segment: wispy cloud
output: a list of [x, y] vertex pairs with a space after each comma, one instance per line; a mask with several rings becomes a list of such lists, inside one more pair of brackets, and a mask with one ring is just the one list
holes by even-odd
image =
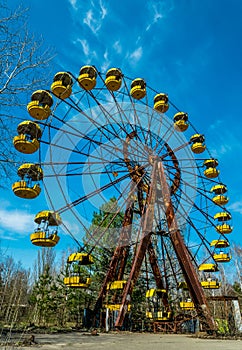
[[23, 235], [22, 234], [26, 235], [28, 234], [32, 226], [33, 228], [33, 219], [34, 215], [27, 212], [23, 210], [15, 209], [10, 209], [6, 208], [4, 209], [0, 209], [0, 227], [6, 231], [10, 231], [19, 234]]
[[150, 22], [146, 28], [146, 31], [149, 31], [152, 25], [153, 25], [159, 21], [159, 20], [163, 18], [163, 17], [162, 13], [158, 10], [158, 4], [154, 4], [156, 3], [152, 4], [153, 16], [152, 20]]
[[91, 8], [87, 11], [83, 20], [83, 23], [87, 25], [93, 33], [94, 34], [98, 34], [96, 33], [100, 30], [103, 21], [107, 15], [108, 12], [102, 1], [100, 0], [98, 4], [95, 3], [94, 5], [92, 2], [92, 8]]
[[236, 212], [240, 214], [242, 214], [242, 201], [238, 201], [236, 202], [235, 202], [229, 205], [227, 208], [232, 211]]
[[162, 1], [152, 2], [150, 6], [150, 13], [152, 14], [152, 18], [149, 21], [149, 23], [146, 28], [146, 31], [149, 31], [151, 27], [155, 24], [160, 20], [165, 17], [169, 12], [173, 10], [174, 7], [173, 2], [172, 0], [168, 0], [165, 2], [166, 1]]
[[132, 61], [133, 59], [133, 63], [137, 63], [141, 58], [143, 53], [143, 50], [141, 46], [135, 50], [130, 54], [129, 53], [129, 57]]
[[122, 51], [122, 47], [120, 41], [118, 40], [119, 41], [115, 41], [114, 45], [113, 43], [113, 49], [117, 52], [115, 53], [120, 54]]
[[89, 46], [87, 42], [87, 40], [83, 39], [79, 39], [76, 41], [80, 42], [81, 46], [82, 46], [83, 52], [85, 56], [88, 56], [90, 52]]
[[219, 159], [224, 155], [230, 152], [233, 148], [231, 145], [232, 144], [221, 144], [220, 146], [216, 146], [216, 148], [210, 148], [209, 150], [213, 157]]
[[109, 67], [110, 69], [110, 61], [108, 57], [108, 51], [106, 50], [104, 54], [104, 62], [102, 63], [101, 70], [104, 71], [106, 71]]
[[77, 10], [77, 0], [69, 0], [69, 2], [74, 10]]

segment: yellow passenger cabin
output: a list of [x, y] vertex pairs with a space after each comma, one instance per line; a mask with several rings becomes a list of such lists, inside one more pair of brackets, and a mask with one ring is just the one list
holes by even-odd
[[145, 79], [137, 78], [133, 80], [131, 84], [130, 94], [132, 97], [133, 98], [139, 100], [145, 97], [146, 93], [146, 84], [144, 80]]
[[211, 193], [212, 191], [215, 195], [212, 200], [216, 204], [222, 206], [226, 205], [228, 203], [229, 199], [228, 197], [224, 195], [227, 191], [227, 187], [226, 186], [222, 184], [217, 184], [219, 185], [216, 185], [211, 188]]
[[204, 136], [200, 134], [195, 134], [190, 138], [191, 148], [192, 152], [196, 154], [199, 154], [204, 152], [206, 148], [205, 143], [204, 145], [205, 140]]
[[35, 219], [34, 218], [35, 223], [39, 224], [39, 225], [44, 222], [48, 224], [48, 226], [57, 226], [61, 225], [62, 221], [62, 220], [59, 214], [56, 212], [48, 210], [43, 210], [45, 211], [40, 211], [40, 212], [36, 214]]
[[88, 274], [90, 274], [85, 267], [85, 266], [89, 266], [93, 264], [94, 263], [94, 259], [93, 258], [90, 254], [81, 252], [75, 252], [77, 253], [73, 253], [68, 257], [67, 262], [67, 274], [65, 278], [64, 279], [64, 284], [72, 288], [87, 288], [90, 286], [91, 282], [91, 278], [86, 276], [88, 272]]
[[233, 227], [230, 225], [226, 223], [225, 223], [221, 225], [217, 225], [216, 227], [216, 231], [221, 234], [229, 234], [233, 231]]
[[[122, 305], [120, 304], [106, 304], [105, 307], [106, 308], [110, 310], [111, 311], [120, 311]], [[131, 310], [131, 304], [128, 304], [127, 307], [127, 311], [130, 312]]]
[[174, 122], [174, 127], [176, 131], [182, 132], [186, 131], [189, 125], [188, 122], [188, 114], [183, 112], [179, 112], [175, 114], [173, 118]]
[[44, 231], [40, 230], [36, 230], [35, 232], [30, 235], [30, 239], [32, 244], [37, 246], [46, 247], [53, 247], [58, 243], [60, 238], [57, 234], [58, 233], [51, 233]]
[[191, 311], [189, 310], [194, 310], [195, 308], [194, 303], [189, 299], [185, 300], [187, 301], [181, 301], [180, 304], [180, 308], [184, 310]]
[[80, 70], [79, 76], [78, 78], [78, 82], [81, 88], [88, 91], [93, 89], [96, 85], [97, 72], [95, 68], [95, 67], [87, 65], [88, 66], [83, 66]]
[[201, 281], [201, 286], [205, 289], [217, 289], [221, 287], [221, 283], [216, 280], [208, 279], [204, 281]]
[[42, 134], [42, 133], [41, 129], [37, 123], [30, 121], [27, 120], [20, 123], [17, 128], [18, 135], [14, 137], [13, 142], [15, 149], [20, 152], [26, 154], [31, 154], [35, 152], [39, 149], [39, 140]]
[[48, 118], [50, 116], [51, 112], [51, 106], [53, 105], [53, 101], [52, 97], [50, 93], [44, 90], [37, 90], [32, 94], [31, 101], [27, 106], [28, 113], [29, 113], [32, 118], [39, 120], [44, 120]]
[[168, 95], [164, 93], [158, 93], [154, 98], [154, 109], [162, 113], [165, 113], [169, 108], [168, 99]]
[[220, 221], [218, 222], [222, 222], [227, 221], [231, 219], [231, 214], [228, 212], [218, 212], [220, 213], [217, 213], [214, 215], [214, 219]]
[[30, 163], [25, 163], [18, 168], [18, 175], [21, 179], [22, 180], [16, 182], [12, 185], [12, 189], [15, 195], [21, 198], [28, 199], [33, 199], [37, 197], [40, 193], [41, 189], [38, 183], [40, 181], [43, 179], [43, 171], [38, 165]]
[[228, 245], [230, 245], [228, 241], [224, 239], [221, 239], [217, 240], [213, 240], [210, 244], [210, 246], [214, 246], [216, 248], [226, 248], [230, 246]]
[[68, 257], [67, 262], [68, 263], [74, 262], [77, 261], [81, 265], [90, 265], [94, 263], [94, 261], [93, 257], [89, 254], [88, 253], [76, 252], [77, 253], [73, 253]]
[[205, 177], [210, 178], [214, 178], [218, 177], [220, 171], [215, 168], [218, 166], [218, 161], [215, 159], [209, 159], [204, 161], [204, 166], [207, 168], [204, 171], [204, 173]]
[[106, 74], [105, 84], [108, 90], [113, 91], [115, 91], [119, 90], [122, 84], [122, 71], [117, 68], [112, 68], [108, 70]]
[[232, 232], [233, 228], [226, 222], [230, 220], [231, 220], [231, 214], [227, 212], [223, 211], [225, 212], [220, 212], [214, 215], [214, 219], [218, 221], [219, 223], [220, 224], [216, 225], [216, 231], [219, 233], [224, 234], [228, 234]]
[[232, 258], [231, 255], [222, 251], [219, 253], [217, 253], [213, 254], [213, 258], [216, 262], [221, 263], [229, 262], [231, 259]]
[[64, 284], [69, 287], [71, 288], [84, 289], [89, 288], [89, 287], [91, 283], [91, 278], [84, 278], [80, 276], [76, 275], [72, 275], [64, 278]]
[[59, 242], [60, 238], [58, 235], [58, 231], [57, 228], [62, 222], [60, 215], [53, 211], [45, 210], [38, 213], [37, 213], [34, 220], [38, 225], [37, 230], [36, 228], [35, 232], [30, 235], [30, 239], [33, 245], [44, 247], [53, 247]]
[[109, 282], [107, 285], [107, 290], [115, 290], [124, 289], [125, 286], [127, 282], [126, 280], [115, 280], [117, 281]]
[[199, 266], [199, 271], [210, 272], [215, 272], [219, 271], [219, 270], [216, 264], [210, 263], [204, 263]]
[[70, 74], [66, 72], [59, 72], [55, 74], [51, 88], [52, 93], [59, 98], [64, 99], [69, 98], [72, 92], [72, 88], [73, 82], [72, 78]]

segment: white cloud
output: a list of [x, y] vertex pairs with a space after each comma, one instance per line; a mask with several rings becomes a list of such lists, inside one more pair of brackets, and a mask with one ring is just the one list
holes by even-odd
[[232, 211], [237, 212], [240, 214], [242, 214], [242, 201], [238, 201], [236, 202], [235, 202], [229, 205], [227, 208]]
[[85, 18], [83, 19], [83, 23], [87, 25], [94, 34], [96, 35], [97, 33], [100, 29], [103, 21], [107, 15], [108, 12], [102, 1], [100, 0], [98, 5], [92, 3], [92, 8], [87, 11], [86, 14]]
[[222, 144], [222, 145], [218, 147], [217, 145], [215, 149], [211, 148], [209, 150], [213, 157], [219, 159], [224, 155], [232, 150], [232, 148], [231, 144]]
[[152, 25], [153, 25], [158, 22], [158, 20], [162, 19], [163, 17], [163, 15], [159, 12], [158, 11], [156, 6], [155, 4], [153, 5], [154, 13], [153, 18], [150, 23], [146, 28], [146, 31], [149, 31]]
[[130, 59], [134, 61], [134, 62], [138, 62], [141, 58], [143, 53], [143, 50], [141, 46], [138, 48], [129, 55]]
[[78, 0], [69, 0], [69, 2], [74, 10], [77, 10], [77, 5], [76, 7], [77, 1]]
[[76, 41], [80, 42], [80, 43], [82, 46], [83, 51], [85, 55], [85, 56], [89, 56], [90, 51], [89, 46], [87, 42], [87, 40], [83, 39], [84, 40], [79, 39]]
[[10, 231], [17, 234], [23, 234], [28, 235], [30, 231], [34, 228], [34, 223], [33, 221], [34, 215], [27, 212], [23, 210], [17, 210], [19, 209], [14, 210], [8, 209], [0, 209], [0, 227], [5, 230]]
[[104, 59], [106, 60], [102, 63], [101, 70], [101, 71], [105, 71], [109, 68], [110, 64], [110, 62], [108, 58], [108, 51], [106, 50], [104, 54]]
[[107, 9], [103, 4], [101, 0], [100, 1], [101, 14], [101, 18], [104, 19], [106, 17], [107, 13]]
[[120, 43], [120, 41], [116, 41], [113, 45], [113, 47], [116, 52], [116, 53], [120, 54], [122, 51], [122, 47]]

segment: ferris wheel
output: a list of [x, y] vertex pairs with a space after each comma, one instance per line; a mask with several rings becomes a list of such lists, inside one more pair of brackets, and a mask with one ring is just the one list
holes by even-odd
[[[77, 76], [69, 72], [58, 72], [54, 77], [50, 90], [34, 91], [27, 108], [31, 120], [22, 120], [17, 127], [18, 134], [13, 141], [15, 148], [31, 159], [16, 170], [20, 179], [11, 186], [15, 195], [27, 199], [37, 198], [43, 189], [50, 209], [38, 212], [34, 220], [38, 226], [30, 238], [35, 246], [54, 247], [62, 237], [57, 231], [60, 225], [71, 236], [78, 246], [77, 251], [68, 257], [68, 271], [64, 283], [71, 288], [90, 288], [91, 276], [81, 276], [84, 267], [95, 263], [95, 247], [113, 248], [112, 258], [107, 263], [108, 268], [95, 307], [95, 313], [103, 307], [117, 314], [115, 325], [121, 327], [132, 306], [132, 291], [145, 266], [147, 287], [146, 296], [148, 305], [146, 315], [148, 319], [162, 322], [171, 320], [174, 316], [172, 311], [175, 305], [183, 312], [196, 312], [207, 329], [216, 329], [205, 294], [212, 289], [219, 289], [221, 284], [216, 276], [220, 264], [230, 261], [228, 234], [232, 233], [231, 216], [225, 206], [228, 202], [226, 185], [220, 179], [218, 160], [213, 158], [205, 143], [205, 136], [195, 129], [187, 113], [175, 106], [166, 93], [152, 89], [143, 78], [130, 79], [117, 68], [111, 68], [104, 74], [93, 66], [83, 66]], [[96, 226], [92, 224], [92, 216], [101, 208], [108, 208], [102, 220]], [[122, 216], [122, 225], [115, 227], [117, 216]]]

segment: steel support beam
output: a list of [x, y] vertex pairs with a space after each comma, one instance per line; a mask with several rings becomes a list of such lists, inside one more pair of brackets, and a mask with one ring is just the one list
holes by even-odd
[[119, 328], [122, 326], [129, 304], [131, 300], [131, 295], [135, 284], [138, 278], [147, 247], [149, 245], [153, 227], [154, 215], [154, 208], [156, 199], [157, 185], [156, 187], [157, 175], [157, 161], [155, 161], [153, 165], [152, 173], [151, 178], [151, 183], [149, 191], [147, 203], [147, 207], [142, 225], [142, 236], [137, 248], [135, 257], [134, 258], [131, 271], [123, 292], [123, 295], [120, 310], [116, 321], [115, 326]]
[[164, 169], [162, 162], [158, 162], [158, 173], [160, 181], [163, 200], [166, 218], [171, 240], [182, 270], [185, 279], [192, 298], [195, 306], [200, 317], [200, 321], [204, 324], [207, 329], [212, 330], [216, 329], [215, 323], [211, 314], [205, 294], [198, 278], [197, 273], [193, 265], [187, 248], [184, 242], [180, 231], [177, 223], [175, 214], [170, 195], [170, 190], [168, 186]]

